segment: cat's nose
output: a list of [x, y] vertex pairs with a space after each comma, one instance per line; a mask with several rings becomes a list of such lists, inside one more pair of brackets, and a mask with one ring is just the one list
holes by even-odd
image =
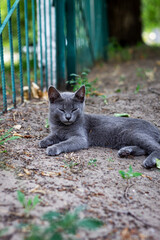
[[71, 119], [71, 115], [70, 114], [66, 114], [66, 116], [65, 116], [68, 121]]

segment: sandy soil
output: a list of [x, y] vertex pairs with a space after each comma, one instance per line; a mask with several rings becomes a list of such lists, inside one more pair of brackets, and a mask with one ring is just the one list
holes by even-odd
[[[38, 143], [43, 137], [47, 135], [49, 130], [45, 126], [47, 117], [48, 107], [47, 102], [37, 100], [33, 100], [2, 116], [1, 127], [1, 131], [8, 129], [17, 125], [21, 125], [20, 129], [14, 129], [14, 132], [24, 136], [20, 139], [8, 142], [3, 146], [2, 150], [6, 149], [7, 153], [1, 153], [0, 158], [0, 228], [9, 227], [7, 235], [1, 239], [13, 239], [11, 240], [23, 239], [24, 234], [15, 228], [16, 224], [21, 223], [25, 221], [22, 208], [17, 199], [17, 190], [23, 191], [27, 197], [34, 197], [37, 193], [42, 201], [32, 212], [28, 220], [33, 222], [40, 218], [42, 214], [50, 210], [54, 210], [63, 211], [67, 209], [71, 210], [78, 206], [85, 204], [87, 207], [83, 214], [87, 217], [95, 217], [100, 219], [104, 222], [104, 226], [95, 231], [86, 231], [80, 230], [78, 235], [79, 239], [131, 240], [133, 239], [148, 240], [156, 240], [160, 239], [160, 171], [155, 168], [150, 170], [144, 169], [141, 165], [145, 157], [134, 157], [126, 159], [121, 159], [117, 157], [117, 151], [105, 148], [92, 148], [74, 153], [66, 154], [62, 154], [57, 157], [50, 157], [45, 154], [45, 150], [38, 147]], [[91, 97], [86, 100], [86, 111], [90, 113], [100, 113], [113, 115], [115, 113], [128, 113], [131, 117], [144, 119], [150, 121], [160, 128], [160, 84], [159, 80], [160, 72], [159, 60], [154, 60], [146, 60], [117, 64], [110, 63], [97, 65], [92, 71], [89, 76], [90, 80], [98, 77], [97, 89], [102, 92], [107, 96], [107, 101], [100, 97]], [[133, 171], [140, 172], [144, 175], [139, 177], [130, 179], [128, 182], [120, 177], [119, 170], [128, 171], [130, 165], [132, 165]], [[88, 164], [91, 159], [96, 159], [96, 166], [93, 164]]]

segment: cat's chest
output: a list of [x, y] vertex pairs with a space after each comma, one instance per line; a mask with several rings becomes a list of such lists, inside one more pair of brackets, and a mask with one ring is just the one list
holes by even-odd
[[60, 140], [60, 141], [64, 141], [71, 138], [75, 136], [81, 136], [83, 135], [84, 137], [85, 133], [85, 130], [81, 127], [67, 126], [63, 126], [59, 127], [56, 126], [52, 127], [52, 133], [57, 136]]

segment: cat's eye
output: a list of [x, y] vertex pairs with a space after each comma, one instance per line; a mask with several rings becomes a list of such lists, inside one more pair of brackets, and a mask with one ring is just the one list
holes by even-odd
[[77, 109], [78, 108], [75, 108], [71, 110], [73, 111], [71, 112], [75, 112]]
[[65, 111], [64, 109], [60, 109], [60, 108], [58, 109], [62, 112], [66, 112]]

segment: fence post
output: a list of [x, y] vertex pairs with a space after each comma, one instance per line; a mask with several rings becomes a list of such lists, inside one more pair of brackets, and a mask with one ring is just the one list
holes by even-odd
[[76, 73], [76, 31], [75, 14], [75, 0], [66, 0], [66, 15], [67, 33], [67, 82], [68, 80], [67, 88], [68, 90], [71, 89], [70, 81], [75, 79], [73, 78], [75, 77], [71, 77], [72, 72], [73, 73]]
[[26, 48], [26, 52], [27, 68], [27, 80], [29, 89], [28, 96], [30, 100], [31, 98], [31, 88], [30, 73], [30, 68], [29, 53], [29, 46], [28, 31], [28, 4], [27, 0], [24, 0], [24, 4], [25, 18], [25, 32]]
[[[7, 112], [7, 104], [6, 89], [5, 74], [4, 58], [3, 55], [3, 42], [2, 33], [0, 33], [0, 52], [1, 60], [0, 58], [1, 62], [1, 69], [2, 81], [2, 85], [3, 101], [3, 113]], [[1, 26], [1, 5], [0, 7], [0, 28]]]
[[108, 60], [108, 53], [107, 48], [109, 40], [108, 37], [109, 39], [108, 30], [108, 21], [107, 2], [106, 0], [103, 0], [102, 13], [103, 19], [102, 17], [103, 21], [103, 28], [102, 32], [103, 36], [102, 34], [103, 38], [103, 58], [104, 60]]
[[56, 13], [56, 57], [57, 75], [57, 88], [60, 90], [64, 90], [65, 88], [65, 50], [65, 35], [64, 31], [65, 15], [65, 0], [57, 0], [55, 1]]
[[[14, 64], [13, 49], [13, 43], [12, 32], [11, 17], [8, 22], [9, 39], [10, 46], [10, 50], [11, 64], [11, 74], [12, 90], [12, 99], [14, 108], [16, 108], [16, 97], [15, 82], [15, 77]], [[10, 0], [7, 0], [7, 4], [8, 14], [10, 10]]]

